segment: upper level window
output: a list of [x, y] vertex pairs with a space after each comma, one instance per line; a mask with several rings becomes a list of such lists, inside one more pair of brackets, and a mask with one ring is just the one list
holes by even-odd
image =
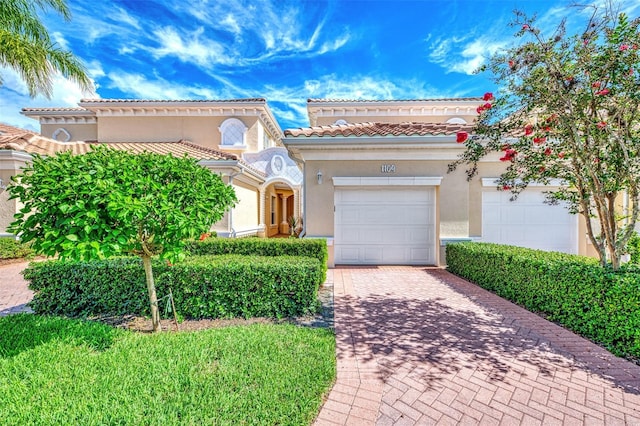
[[467, 124], [467, 122], [463, 119], [459, 117], [454, 117], [447, 120], [446, 123], [451, 124]]
[[334, 122], [334, 125], [346, 125], [349, 123], [345, 120], [343, 119], [339, 119]]
[[57, 128], [52, 134], [52, 139], [54, 139], [63, 142], [69, 142], [71, 138], [71, 134], [64, 128]]
[[247, 128], [243, 122], [235, 118], [231, 118], [224, 121], [219, 128], [222, 136], [221, 141], [221, 145], [230, 146], [246, 146], [246, 134]]

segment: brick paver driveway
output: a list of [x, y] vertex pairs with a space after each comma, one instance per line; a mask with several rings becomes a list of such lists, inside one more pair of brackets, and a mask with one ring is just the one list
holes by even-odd
[[20, 262], [7, 265], [0, 265], [0, 316], [3, 316], [15, 313], [24, 312], [32, 312], [26, 305], [33, 297], [33, 292], [28, 289], [26, 282], [20, 272], [27, 267], [28, 262]]
[[328, 276], [335, 286], [335, 323], [337, 339], [338, 379], [316, 421], [317, 425], [348, 424], [358, 425], [467, 424], [543, 425], [560, 424], [640, 424], [640, 367], [615, 357], [599, 347], [502, 299], [440, 269], [419, 267], [373, 267], [331, 269]]

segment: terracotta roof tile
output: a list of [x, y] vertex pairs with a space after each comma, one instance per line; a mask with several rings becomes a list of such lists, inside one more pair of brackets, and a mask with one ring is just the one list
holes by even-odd
[[145, 151], [161, 154], [171, 154], [177, 157], [181, 157], [187, 155], [198, 160], [238, 160], [237, 156], [233, 154], [227, 153], [201, 146], [184, 140], [174, 142], [90, 142], [87, 144], [91, 146], [98, 145], [105, 145], [115, 149], [128, 151], [134, 153], [141, 153]]
[[26, 108], [26, 107], [21, 109], [22, 112], [89, 112], [85, 108], [77, 107], [53, 107], [31, 108]]
[[239, 160], [236, 155], [201, 146], [184, 140], [173, 142], [83, 142], [62, 142], [42, 136], [34, 132], [0, 123], [0, 149], [6, 149], [26, 152], [31, 154], [52, 155], [58, 152], [70, 150], [75, 154], [82, 154], [88, 152], [93, 145], [104, 144], [113, 148], [138, 153], [145, 151], [161, 154], [170, 154], [181, 157], [187, 155], [198, 160]]
[[266, 99], [262, 98], [249, 98], [235, 99], [213, 100], [206, 99], [194, 100], [171, 100], [133, 99], [107, 99], [98, 98], [94, 99], [82, 99], [79, 103], [205, 103], [210, 102], [221, 103], [262, 102], [266, 102]]
[[285, 130], [285, 136], [300, 137], [348, 137], [371, 136], [387, 137], [394, 136], [419, 136], [442, 135], [453, 135], [460, 131], [464, 131], [471, 132], [473, 125], [467, 124], [430, 123], [416, 122], [390, 123], [381, 123], [368, 122], [364, 123], [351, 123], [343, 125], [338, 125], [318, 126], [306, 128], [292, 129]]
[[71, 142], [65, 143], [45, 137], [37, 133], [27, 130], [3, 124], [0, 124], [0, 149], [23, 151], [31, 154], [48, 155], [52, 155], [57, 152], [70, 150], [75, 154], [80, 154], [85, 153], [90, 149], [88, 145], [83, 142]]
[[311, 98], [307, 99], [307, 103], [387, 103], [410, 102], [441, 102], [464, 101], [471, 101], [475, 102], [484, 100], [482, 97], [465, 97], [461, 98], [437, 98], [415, 99], [385, 99], [377, 100], [349, 99], [333, 99]]

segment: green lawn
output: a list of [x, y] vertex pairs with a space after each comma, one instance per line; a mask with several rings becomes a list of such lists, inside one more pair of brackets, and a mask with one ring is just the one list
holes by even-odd
[[312, 422], [335, 376], [335, 340], [331, 330], [306, 328], [289, 325], [264, 325], [236, 326], [193, 332], [146, 334], [116, 329], [101, 323], [25, 314], [0, 318], [0, 422], [4, 425], [202, 425], [307, 425]]

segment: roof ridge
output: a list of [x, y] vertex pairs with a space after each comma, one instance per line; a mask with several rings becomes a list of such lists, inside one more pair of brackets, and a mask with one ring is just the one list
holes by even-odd
[[425, 136], [441, 134], [449, 135], [454, 134], [460, 131], [471, 131], [474, 125], [469, 123], [461, 124], [441, 122], [437, 123], [429, 122], [403, 122], [399, 123], [385, 122], [365, 122], [363, 123], [350, 123], [339, 125], [327, 125], [285, 130], [285, 136], [290, 136], [294, 137], [303, 136], [309, 137], [316, 136], [320, 137], [327, 136], [331, 137], [364, 136], [379, 136], [383, 137], [390, 136]]
[[231, 160], [237, 160], [239, 159], [237, 155], [221, 151], [211, 148], [202, 146], [194, 143], [188, 140], [182, 139], [177, 142], [198, 149], [218, 155], [222, 157], [226, 157]]
[[218, 102], [228, 103], [241, 102], [266, 102], [266, 98], [248, 98], [226, 99], [152, 99], [120, 98], [82, 98], [79, 103], [125, 103], [129, 102], [134, 103], [195, 103]]
[[350, 99], [328, 98], [308, 98], [306, 103], [379, 103], [404, 102], [427, 102], [450, 101], [482, 101], [483, 97], [442, 97], [440, 98], [428, 98], [406, 99]]

